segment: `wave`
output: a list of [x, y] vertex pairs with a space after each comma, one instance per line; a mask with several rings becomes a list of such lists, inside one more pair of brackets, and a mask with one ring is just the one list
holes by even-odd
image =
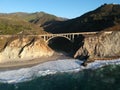
[[86, 69], [95, 69], [108, 65], [112, 65], [116, 64], [114, 65], [120, 64], [120, 59], [112, 60], [104, 60], [102, 61], [98, 60], [94, 62], [88, 64], [86, 67], [82, 66], [81, 67], [81, 63], [83, 63], [82, 61], [75, 59], [65, 59], [63, 60], [51, 61], [31, 67], [27, 68], [22, 68], [17, 70], [1, 71], [0, 72], [0, 82], [3, 83], [16, 83], [28, 81], [33, 79], [37, 77], [44, 76], [50, 74], [54, 74], [58, 72], [71, 72], [80, 71]]

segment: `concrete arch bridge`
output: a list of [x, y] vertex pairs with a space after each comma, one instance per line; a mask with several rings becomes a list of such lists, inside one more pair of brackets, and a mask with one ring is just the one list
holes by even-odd
[[[38, 37], [43, 38], [43, 39], [47, 44], [49, 41], [50, 40], [57, 37], [63, 37], [67, 39], [72, 42], [74, 42], [76, 36], [80, 37], [79, 36], [81, 35], [86, 36], [84, 35], [89, 35], [87, 36], [92, 35], [99, 33], [100, 32], [80, 32], [76, 33], [64, 33], [54, 34], [50, 34], [36, 35], [25, 35], [27, 36], [34, 37]], [[14, 37], [19, 35], [0, 35], [1, 39], [3, 37]], [[105, 31], [104, 33], [108, 34], [113, 32], [111, 31]], [[23, 34], [23, 36], [24, 36], [24, 35]]]
[[44, 41], [48, 43], [49, 41], [50, 40], [57, 37], [63, 37], [71, 41], [72, 42], [74, 42], [75, 36], [86, 35], [95, 34], [99, 32], [81, 32], [79, 33], [67, 33], [53, 34], [49, 34], [39, 35], [40, 37], [44, 39]]

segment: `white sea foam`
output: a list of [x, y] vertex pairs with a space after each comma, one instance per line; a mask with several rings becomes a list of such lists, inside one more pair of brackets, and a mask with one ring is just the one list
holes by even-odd
[[34, 79], [36, 77], [44, 76], [50, 74], [54, 74], [58, 72], [67, 72], [80, 71], [86, 69], [96, 69], [103, 66], [113, 64], [120, 64], [120, 59], [112, 60], [104, 61], [100, 61], [98, 60], [94, 62], [90, 63], [85, 67], [81, 66], [82, 61], [73, 59], [68, 60], [66, 59], [64, 60], [51, 61], [41, 64], [37, 65], [32, 67], [19, 69], [20, 70], [1, 71], [0, 72], [0, 82], [7, 83], [15, 83], [27, 81]]

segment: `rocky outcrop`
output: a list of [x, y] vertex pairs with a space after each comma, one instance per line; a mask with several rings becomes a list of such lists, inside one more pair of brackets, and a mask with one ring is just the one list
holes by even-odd
[[110, 31], [112, 32], [101, 32], [95, 35], [90, 35], [85, 37], [83, 46], [79, 48], [79, 50], [75, 53], [74, 58], [78, 57], [82, 57], [85, 56], [90, 58], [87, 60], [92, 60], [94, 61], [96, 59], [101, 59], [101, 60], [105, 58], [109, 58], [118, 57], [120, 56], [120, 47], [119, 49], [120, 45], [120, 31], [112, 31], [114, 32]]
[[1, 49], [0, 56], [0, 63], [6, 62], [19, 61], [29, 60], [42, 57], [43, 56], [47, 57], [52, 56], [54, 52], [52, 51], [42, 39], [38, 37], [26, 36], [14, 36], [16, 37], [11, 37], [7, 38], [7, 41]]

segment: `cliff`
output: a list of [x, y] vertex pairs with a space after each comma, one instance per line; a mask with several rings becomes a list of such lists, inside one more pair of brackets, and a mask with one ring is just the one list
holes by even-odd
[[44, 56], [47, 57], [52, 56], [54, 52], [52, 51], [42, 39], [38, 37], [26, 36], [11, 36], [13, 37], [9, 36], [11, 37], [7, 36], [0, 36], [0, 41], [3, 41], [0, 44], [0, 63], [9, 62], [16, 61], [20, 61], [29, 60], [42, 57]]
[[79, 58], [84, 57], [89, 57], [88, 61], [94, 61], [95, 59], [99, 59], [103, 60], [104, 58], [108, 58], [119, 57], [120, 55], [120, 47], [119, 49], [120, 45], [120, 39], [119, 41], [120, 37], [120, 32], [118, 31], [115, 31], [111, 32], [107, 32], [109, 33], [105, 32], [100, 32], [95, 35], [92, 35], [86, 36], [83, 42], [84, 42], [83, 47], [82, 45], [76, 53], [75, 52], [74, 58], [81, 57]]

